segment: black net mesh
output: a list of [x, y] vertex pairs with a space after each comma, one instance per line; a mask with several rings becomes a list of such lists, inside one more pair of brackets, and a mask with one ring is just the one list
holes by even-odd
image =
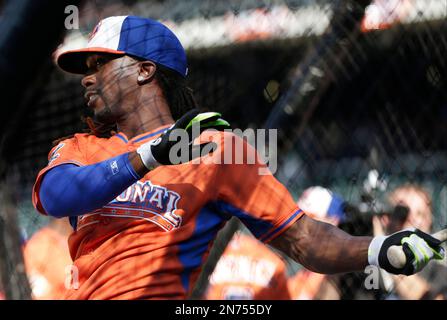
[[[67, 32], [71, 41], [83, 41], [99, 19], [112, 15], [134, 14], [163, 20], [169, 24], [188, 50], [189, 84], [194, 90], [197, 101], [203, 108], [221, 112], [234, 128], [278, 128], [278, 170], [275, 176], [285, 184], [296, 200], [309, 186], [323, 186], [340, 195], [347, 203], [346, 218], [339, 227], [354, 235], [373, 235], [372, 217], [381, 213], [376, 207], [385, 202], [387, 193], [402, 184], [411, 183], [423, 186], [432, 198], [433, 223], [432, 230], [440, 230], [446, 223], [447, 190], [445, 184], [447, 177], [446, 129], [447, 115], [447, 64], [445, 57], [447, 50], [447, 5], [445, 1], [390, 1], [386, 11], [382, 5], [387, 1], [337, 1], [286, 0], [268, 1], [86, 1], [80, 12], [80, 29]], [[53, 140], [86, 129], [80, 119], [85, 113], [81, 77], [65, 74], [49, 63], [29, 103], [28, 110], [13, 135], [15, 147], [11, 158], [19, 175], [18, 194], [19, 225], [24, 239], [28, 239], [49, 220], [39, 215], [31, 205], [31, 189], [39, 170], [45, 166]], [[381, 299], [399, 296], [395, 288], [369, 291], [364, 288], [365, 272], [327, 278], [342, 299]], [[302, 267], [286, 259], [289, 276], [294, 275]]]

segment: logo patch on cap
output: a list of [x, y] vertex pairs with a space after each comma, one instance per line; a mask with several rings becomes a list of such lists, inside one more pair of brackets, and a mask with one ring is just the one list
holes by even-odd
[[89, 43], [97, 33], [98, 32], [100, 27], [102, 23], [102, 19], [94, 28], [92, 31], [92, 32], [89, 33], [88, 38]]

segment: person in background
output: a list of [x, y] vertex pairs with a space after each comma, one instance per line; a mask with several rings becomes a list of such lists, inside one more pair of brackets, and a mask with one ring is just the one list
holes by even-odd
[[31, 286], [33, 299], [40, 300], [59, 300], [66, 289], [65, 284], [67, 267], [72, 266], [72, 260], [70, 256], [67, 242], [72, 229], [67, 219], [58, 219], [52, 218], [49, 224], [35, 233], [25, 244], [23, 254], [26, 268], [26, 272]]
[[210, 300], [290, 300], [287, 281], [286, 265], [282, 258], [252, 236], [238, 230], [233, 237], [216, 266], [216, 267], [210, 278], [210, 283], [205, 294], [205, 299]]
[[[431, 233], [433, 220], [432, 207], [432, 200], [430, 195], [427, 190], [420, 186], [415, 184], [405, 184], [398, 187], [389, 193], [388, 200], [393, 209], [391, 213], [380, 217], [373, 217], [373, 228], [375, 236], [394, 233], [402, 229], [413, 228], [417, 228], [426, 233]], [[393, 292], [388, 296], [388, 299], [442, 299], [446, 297], [447, 283], [447, 267], [441, 262], [432, 264], [418, 274], [407, 277], [392, 275], [383, 270], [381, 272], [385, 289], [389, 292]]]
[[[297, 202], [299, 207], [308, 215], [316, 220], [332, 224], [337, 227], [340, 222], [344, 220], [345, 216], [344, 210], [345, 202], [340, 196], [327, 189], [320, 186], [313, 186], [305, 190]], [[328, 276], [323, 274], [313, 272], [306, 269], [302, 269], [289, 279], [288, 283], [291, 299], [295, 300], [332, 299], [339, 299], [340, 297], [338, 290], [332, 281], [328, 281]]]

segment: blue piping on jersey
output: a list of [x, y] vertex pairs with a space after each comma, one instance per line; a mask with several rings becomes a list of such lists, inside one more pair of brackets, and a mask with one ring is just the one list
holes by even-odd
[[146, 135], [138, 138], [139, 139], [133, 140], [130, 141], [137, 142], [138, 142], [143, 140], [154, 136], [162, 133], [168, 129], [169, 128], [163, 128], [165, 129], [161, 129], [157, 131]]
[[292, 220], [303, 211], [300, 209], [299, 208], [296, 212], [283, 223], [278, 227], [267, 234], [258, 239], [262, 241], [264, 241], [263, 242], [272, 237], [279, 232], [289, 224], [291, 220]]
[[128, 142], [128, 140], [123, 136], [119, 133], [115, 135], [116, 137], [120, 138], [123, 142], [127, 144]]
[[[169, 128], [164, 128], [152, 133], [145, 135], [134, 140], [132, 139], [129, 140], [133, 142], [138, 142], [149, 138], [162, 133], [168, 129]], [[127, 144], [129, 141], [120, 133], [119, 133], [115, 135], [116, 137], [120, 138], [123, 142]]]

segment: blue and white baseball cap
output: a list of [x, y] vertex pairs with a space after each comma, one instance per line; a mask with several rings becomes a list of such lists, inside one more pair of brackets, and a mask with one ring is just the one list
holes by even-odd
[[187, 75], [187, 61], [185, 51], [179, 40], [170, 29], [160, 22], [148, 18], [144, 18], [133, 16], [113, 16], [100, 21], [91, 33], [87, 45], [83, 48], [62, 52], [56, 59], [58, 66], [67, 72], [79, 74], [85, 74], [87, 70], [86, 61], [87, 55], [93, 53], [105, 53], [121, 55], [128, 55], [140, 58], [145, 60], [149, 60], [174, 70], [184, 77]]
[[300, 197], [298, 201], [298, 205], [301, 209], [312, 217], [318, 220], [326, 218], [334, 217], [340, 222], [344, 221], [346, 217], [345, 214], [345, 202], [342, 197], [323, 187], [319, 186], [314, 186], [306, 189]]

